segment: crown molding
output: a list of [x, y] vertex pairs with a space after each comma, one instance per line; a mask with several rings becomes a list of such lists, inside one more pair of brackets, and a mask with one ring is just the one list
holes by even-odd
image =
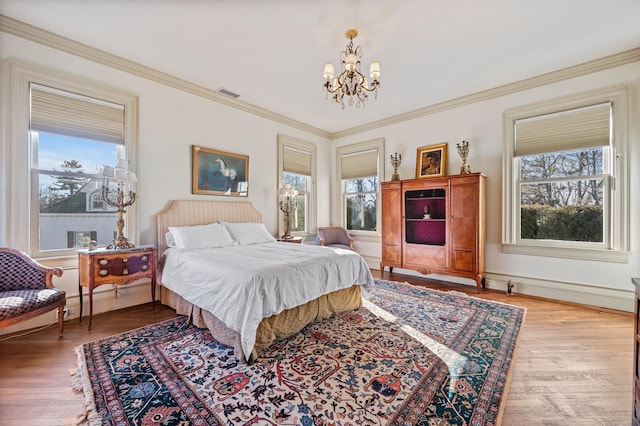
[[294, 128], [332, 140], [395, 124], [478, 102], [484, 101], [600, 71], [640, 61], [640, 47], [526, 79], [477, 92], [355, 127], [332, 133], [257, 106], [221, 94], [215, 91], [98, 49], [0, 14], [0, 30], [31, 41], [107, 66], [223, 104]]
[[488, 100], [514, 93], [558, 82], [612, 68], [635, 62], [640, 61], [640, 47], [565, 68], [530, 78], [507, 84], [438, 103], [425, 107], [345, 130], [331, 133], [330, 139], [336, 139], [410, 120], [470, 104]]
[[0, 30], [13, 35], [116, 69], [183, 91], [274, 121], [313, 134], [326, 138], [330, 138], [330, 132], [312, 126], [243, 101], [232, 98], [205, 87], [193, 83], [115, 55], [31, 25], [4, 15], [0, 14]]

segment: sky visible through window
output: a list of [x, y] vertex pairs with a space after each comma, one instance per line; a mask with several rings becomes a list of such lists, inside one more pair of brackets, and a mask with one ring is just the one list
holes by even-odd
[[[37, 168], [43, 170], [63, 170], [62, 164], [66, 161], [75, 160], [82, 165], [82, 169], [78, 170], [86, 173], [93, 174], [99, 172], [99, 166], [104, 164], [115, 165], [118, 157], [117, 153], [119, 145], [112, 143], [76, 138], [66, 136], [40, 132], [38, 143], [38, 164]], [[54, 183], [57, 179], [56, 177], [41, 175], [39, 184], [41, 186], [49, 186]]]

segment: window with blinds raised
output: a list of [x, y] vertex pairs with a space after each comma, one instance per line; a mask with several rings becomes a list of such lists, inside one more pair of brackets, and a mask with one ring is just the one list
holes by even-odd
[[379, 211], [378, 207], [380, 178], [383, 174], [384, 141], [381, 139], [373, 141], [338, 148], [337, 154], [338, 166], [337, 164], [338, 175], [342, 186], [343, 224], [350, 231], [369, 233], [377, 232], [379, 220]]
[[[86, 239], [96, 240], [102, 245], [112, 242], [117, 226], [117, 214], [101, 200], [101, 188], [93, 180], [101, 164], [117, 164], [117, 160], [128, 160], [131, 171], [137, 171], [137, 97], [112, 86], [72, 74], [8, 58], [4, 63], [7, 80], [7, 150], [11, 161], [5, 160], [7, 212], [0, 220], [6, 232], [6, 244], [27, 253], [44, 264], [73, 268], [78, 264], [75, 249], [86, 246]], [[127, 238], [137, 242], [138, 218], [138, 202], [126, 209], [125, 215]]]
[[113, 208], [106, 207], [101, 198], [98, 176], [98, 166], [103, 164], [115, 166], [118, 160], [125, 158], [125, 123], [124, 106], [72, 92], [34, 83], [30, 83], [30, 114], [29, 125], [32, 155], [31, 177], [32, 197], [32, 227], [38, 230], [32, 234], [33, 251], [42, 255], [63, 254], [71, 250], [85, 247], [88, 239], [94, 239], [100, 247], [111, 243], [116, 229], [117, 215]]
[[[556, 253], [570, 257], [580, 257], [581, 250], [587, 250], [590, 255], [607, 251], [625, 251], [625, 200], [623, 194], [626, 188], [626, 154], [625, 132], [621, 129], [626, 118], [623, 91], [617, 95], [563, 102], [564, 108], [535, 108], [539, 113], [521, 110], [505, 114], [506, 165], [505, 176], [509, 178], [505, 204], [508, 208], [504, 238], [507, 252], [515, 246], [534, 247], [534, 254], [552, 255]], [[549, 247], [557, 251], [545, 251]]]
[[[281, 135], [278, 138], [279, 160], [280, 164], [279, 171], [279, 187], [289, 184], [298, 190], [297, 207], [292, 219], [290, 231], [295, 235], [301, 236], [312, 233], [312, 229], [315, 228], [315, 191], [313, 185], [315, 178], [316, 146], [312, 143]], [[280, 211], [281, 232], [283, 232], [283, 218]]]

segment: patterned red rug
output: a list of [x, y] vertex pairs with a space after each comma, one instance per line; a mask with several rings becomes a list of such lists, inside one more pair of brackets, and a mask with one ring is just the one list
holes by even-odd
[[265, 349], [251, 366], [238, 362], [231, 349], [214, 341], [208, 331], [190, 326], [183, 316], [77, 347], [80, 376], [88, 406], [89, 418], [94, 424], [177, 425], [441, 425], [498, 425], [517, 338], [524, 316], [524, 308], [483, 300], [453, 292], [441, 292], [403, 284], [376, 280], [376, 285], [367, 297], [363, 308], [310, 325], [300, 332]]

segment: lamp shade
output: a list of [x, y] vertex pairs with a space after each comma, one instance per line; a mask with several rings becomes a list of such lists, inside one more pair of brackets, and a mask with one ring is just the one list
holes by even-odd
[[356, 68], [356, 64], [357, 60], [355, 53], [348, 53], [346, 57], [345, 64], [345, 68], [350, 71], [352, 71]]
[[106, 165], [102, 165], [101, 168], [101, 175], [106, 178], [114, 178], [115, 176], [115, 171], [114, 167]]
[[334, 65], [331, 63], [326, 63], [325, 66], [323, 75], [326, 80], [330, 80], [334, 75]]
[[377, 62], [372, 62], [370, 65], [370, 77], [375, 80], [377, 80], [379, 78], [380, 74], [380, 66], [379, 62], [375, 61]]

